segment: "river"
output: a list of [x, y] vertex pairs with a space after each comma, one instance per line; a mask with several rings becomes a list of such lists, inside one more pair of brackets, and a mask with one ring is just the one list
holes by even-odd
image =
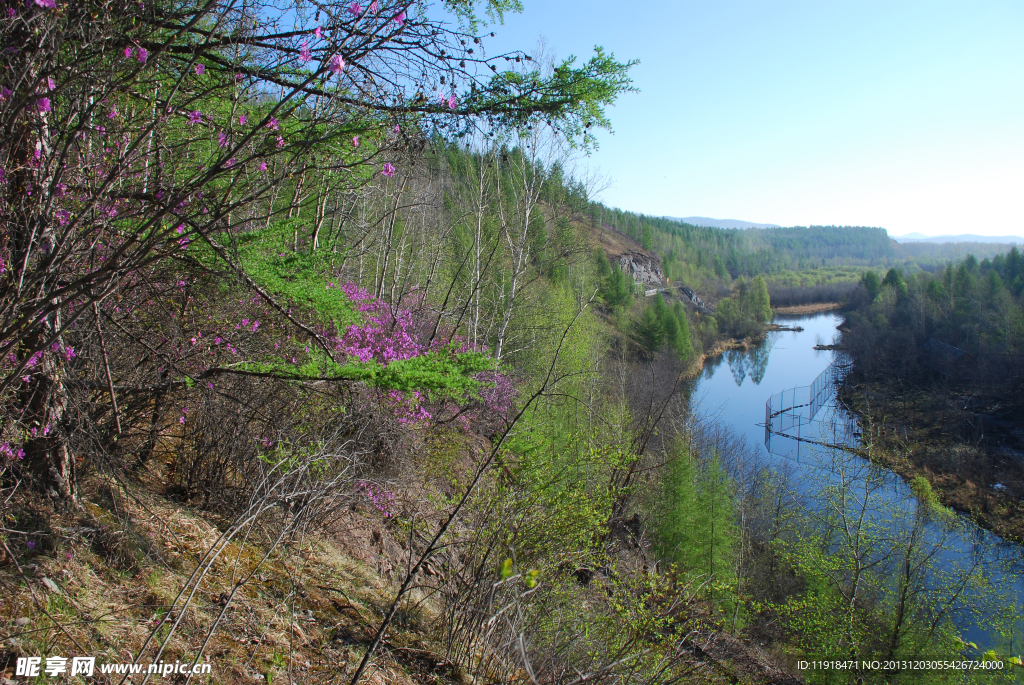
[[[692, 385], [691, 403], [701, 416], [723, 423], [771, 463], [789, 472], [793, 490], [804, 499], [813, 498], [813, 493], [829, 476], [822, 476], [823, 453], [829, 451], [809, 443], [774, 435], [765, 440], [766, 403], [772, 395], [799, 386], [809, 386], [834, 361], [834, 352], [813, 349], [817, 343], [832, 343], [842, 318], [835, 313], [828, 312], [809, 316], [777, 318], [776, 323], [786, 326], [803, 327], [802, 331], [770, 331], [764, 342], [746, 351], [732, 350], [707, 361], [703, 373]], [[979, 563], [994, 585], [1002, 590], [1007, 602], [1015, 603], [1019, 612], [1024, 612], [1024, 551], [1018, 544], [1010, 543], [962, 518], [962, 525], [946, 542], [938, 567], [943, 573]], [[813, 422], [793, 428], [790, 434], [831, 443], [855, 439], [857, 421], [845, 413], [833, 398], [817, 413]], [[996, 639], [975, 622], [966, 607], [957, 620], [963, 637], [980, 645], [996, 646]], [[893, 475], [884, 495], [887, 505], [908, 510], [914, 495], [902, 480]], [[1013, 643], [1014, 654], [1024, 650], [1024, 641], [1018, 637]], [[844, 459], [864, 461], [850, 454]], [[842, 439], [836, 439], [837, 426]]]

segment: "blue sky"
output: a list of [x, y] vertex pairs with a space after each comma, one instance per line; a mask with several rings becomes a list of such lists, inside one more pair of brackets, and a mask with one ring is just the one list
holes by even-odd
[[600, 149], [587, 160], [613, 182], [599, 197], [607, 204], [652, 215], [703, 216], [789, 225], [830, 224], [883, 226], [892, 233], [1024, 235], [1024, 2], [731, 2], [725, 1], [628, 3], [524, 0], [525, 12], [507, 17], [487, 46], [490, 53], [516, 47], [532, 50], [542, 36], [558, 56], [588, 57], [599, 44], [620, 58], [641, 60], [631, 73], [640, 92], [626, 94], [610, 112], [615, 135], [600, 135]]

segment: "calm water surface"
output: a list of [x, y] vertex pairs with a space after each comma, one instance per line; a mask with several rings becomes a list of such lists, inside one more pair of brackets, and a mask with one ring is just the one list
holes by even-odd
[[[768, 450], [765, 445], [765, 404], [771, 395], [794, 387], [810, 385], [833, 361], [833, 352], [814, 350], [816, 343], [832, 343], [842, 318], [832, 312], [803, 317], [779, 318], [775, 323], [804, 328], [798, 332], [771, 332], [762, 344], [749, 351], [730, 351], [706, 363], [704, 372], [694, 385], [691, 396], [697, 412], [727, 425], [774, 464], [789, 467], [795, 491], [804, 495], [823, 480], [818, 459], [823, 449], [774, 435]], [[1003, 539], [970, 523], [965, 533], [956, 535], [939, 563], [944, 571], [980, 561], [995, 584], [1006, 591], [1007, 599], [1024, 611], [1024, 555], [1020, 546]], [[816, 422], [802, 428], [802, 436], [833, 442], [834, 420], [838, 416], [842, 425], [847, 416], [833, 401], [818, 413]], [[908, 487], [894, 475], [886, 496], [889, 504], [899, 507], [913, 497]], [[991, 636], [966, 619], [961, 623], [966, 639], [991, 645]], [[1018, 651], [1024, 646], [1023, 639], [1013, 647]], [[830, 425], [823, 425], [821, 419], [833, 419]]]

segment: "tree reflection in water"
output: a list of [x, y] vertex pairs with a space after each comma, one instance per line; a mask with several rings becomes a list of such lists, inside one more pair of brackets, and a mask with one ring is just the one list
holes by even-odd
[[737, 386], [741, 386], [744, 380], [749, 376], [755, 385], [759, 385], [763, 379], [767, 369], [771, 349], [778, 337], [778, 333], [769, 333], [766, 337], [765, 341], [747, 350], [730, 350], [725, 355], [730, 369]]

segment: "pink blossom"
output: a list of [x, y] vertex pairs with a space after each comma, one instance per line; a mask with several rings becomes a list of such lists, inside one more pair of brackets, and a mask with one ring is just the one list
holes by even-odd
[[184, 233], [185, 227], [183, 223], [176, 228], [176, 231], [179, 235]]
[[237, 162], [236, 158], [230, 158], [225, 164], [225, 168], [230, 168], [234, 166]]
[[196, 110], [189, 113], [189, 124], [194, 125], [202, 122], [202, 115], [200, 111]]
[[314, 30], [314, 33], [317, 39], [320, 39], [322, 36], [322, 32], [321, 27], [317, 26]]
[[146, 63], [148, 56], [148, 51], [144, 48], [139, 48], [137, 59], [139, 63]]
[[406, 12], [402, 11], [397, 15], [395, 16], [394, 21], [399, 27], [403, 26], [406, 19]]
[[456, 104], [457, 102], [456, 97], [453, 93], [448, 99], [447, 103], [450, 110], [454, 111], [456, 108]]
[[393, 129], [393, 132], [396, 134], [400, 134], [401, 130], [400, 125], [398, 125], [396, 124]]
[[382, 175], [389, 178], [394, 176], [395, 171], [395, 167], [389, 163], [384, 163], [382, 170]]
[[369, 10], [371, 13], [376, 14], [379, 10], [379, 5], [378, 0], [373, 0], [370, 5]]
[[238, 119], [239, 125], [244, 126], [247, 120], [247, 116], [243, 114], [238, 117]]
[[5, 100], [9, 98], [12, 94], [12, 90], [5, 86], [0, 89], [0, 100]]
[[203, 75], [205, 72], [205, 65], [201, 63], [197, 63], [194, 68], [196, 75]]
[[300, 51], [300, 60], [304, 63], [310, 61], [311, 57], [311, 52], [308, 47], [308, 41], [304, 40]]
[[124, 55], [126, 58], [130, 58], [132, 56], [133, 52], [132, 48], [127, 46], [124, 50]]
[[332, 73], [337, 74], [341, 73], [345, 66], [345, 62], [343, 58], [339, 55], [333, 55], [330, 61], [329, 69]]
[[278, 136], [276, 141], [278, 149], [279, 148], [283, 148], [285, 144], [283, 137], [279, 136]]
[[218, 133], [218, 143], [219, 147], [227, 147], [227, 135], [223, 132]]
[[35, 0], [35, 4], [41, 7], [55, 9], [56, 7], [55, 0]]
[[52, 77], [48, 77], [47, 80], [47, 90], [51, 91], [55, 89], [56, 85], [55, 81]]
[[49, 112], [51, 111], [51, 103], [50, 99], [45, 97], [40, 97], [36, 102], [38, 111], [42, 113]]
[[353, 146], [357, 148], [360, 146], [360, 142], [358, 134], [357, 136], [353, 136], [352, 141]]
[[108, 114], [108, 119], [113, 119], [117, 118], [118, 114], [116, 107], [112, 107]]
[[348, 10], [352, 15], [357, 16], [361, 14], [363, 9], [361, 5], [357, 2], [353, 1], [348, 5]]
[[385, 518], [389, 518], [395, 515], [393, 500], [395, 495], [387, 490], [361, 479], [357, 484], [357, 490], [361, 490], [369, 501], [382, 513]]
[[272, 118], [265, 127], [271, 130], [279, 130], [279, 124], [277, 118]]
[[266, 171], [267, 169], [267, 164], [264, 160], [264, 162], [261, 162], [260, 167], [259, 166], [260, 171]]

